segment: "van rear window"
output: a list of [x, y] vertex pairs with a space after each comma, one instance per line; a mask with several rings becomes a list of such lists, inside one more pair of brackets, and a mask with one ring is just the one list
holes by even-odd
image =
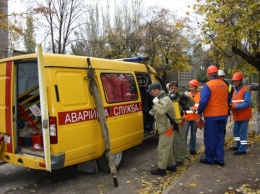
[[106, 98], [106, 99], [108, 103], [112, 103], [126, 101], [130, 101], [138, 99], [138, 96], [136, 84], [134, 78], [132, 74], [112, 73], [101, 73], [101, 78]]

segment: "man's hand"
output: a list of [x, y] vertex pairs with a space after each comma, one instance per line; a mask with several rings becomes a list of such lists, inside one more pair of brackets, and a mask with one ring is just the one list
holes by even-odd
[[154, 110], [152, 108], [149, 112], [150, 115], [153, 116], [154, 116]]
[[186, 91], [184, 93], [185, 96], [190, 97], [190, 92]]
[[158, 96], [157, 98], [156, 96], [153, 100], [153, 103], [156, 104], [159, 102]]

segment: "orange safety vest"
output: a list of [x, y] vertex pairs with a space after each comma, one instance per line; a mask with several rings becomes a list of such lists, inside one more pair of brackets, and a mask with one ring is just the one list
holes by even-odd
[[200, 118], [199, 117], [199, 116], [196, 112], [195, 114], [193, 110], [197, 110], [198, 108], [199, 103], [200, 99], [200, 92], [197, 92], [194, 97], [193, 97], [191, 91], [190, 93], [190, 97], [193, 98], [194, 101], [195, 101], [195, 105], [191, 108], [193, 109], [191, 110], [184, 111], [188, 114], [184, 114], [184, 116], [185, 120], [190, 121], [195, 121]]
[[[233, 112], [233, 117], [234, 121], [239, 121], [250, 120], [252, 117], [252, 109], [250, 105], [249, 107], [245, 107], [247, 108], [237, 110], [235, 109], [231, 112]], [[232, 101], [232, 105], [233, 107], [244, 102], [244, 97], [243, 99], [244, 93], [245, 91], [249, 90], [247, 86], [243, 86], [236, 94], [236, 90], [233, 94]]]
[[207, 105], [203, 113], [204, 117], [226, 116], [228, 115], [228, 87], [226, 84], [226, 83], [219, 79], [213, 79], [215, 80], [211, 80], [206, 83], [208, 86], [211, 92], [211, 96], [210, 97]]

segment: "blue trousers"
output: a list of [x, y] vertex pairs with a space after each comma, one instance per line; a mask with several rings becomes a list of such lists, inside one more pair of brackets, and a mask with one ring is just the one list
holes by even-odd
[[190, 146], [189, 150], [192, 151], [196, 151], [196, 136], [197, 130], [196, 121], [187, 121], [186, 119], [184, 126], [186, 133], [186, 140], [187, 142], [188, 132], [189, 134], [189, 129], [191, 129], [190, 132], [190, 144], [189, 148]]
[[224, 141], [225, 131], [226, 127], [227, 119], [216, 120], [212, 120], [212, 118], [205, 118], [204, 138], [206, 160], [211, 163], [214, 163], [214, 159], [215, 160], [219, 162], [224, 163]]
[[247, 140], [248, 124], [249, 120], [244, 120], [246, 121], [236, 121], [234, 122], [234, 126], [233, 131], [234, 139], [236, 142], [236, 146], [238, 149], [238, 151], [242, 152], [246, 152], [247, 150]]

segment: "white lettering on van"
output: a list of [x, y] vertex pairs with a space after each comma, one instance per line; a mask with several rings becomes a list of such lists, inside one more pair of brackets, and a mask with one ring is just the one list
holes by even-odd
[[84, 117], [83, 115], [84, 119], [85, 121], [87, 119], [89, 114], [88, 115], [88, 111], [83, 111], [83, 112]]
[[66, 114], [65, 125], [67, 123], [71, 123], [71, 120], [69, 114]]
[[110, 117], [109, 116], [107, 109], [105, 109], [105, 113], [106, 117]]
[[114, 114], [115, 116], [120, 115], [126, 114], [130, 113], [137, 112], [139, 109], [137, 104], [133, 104], [129, 105], [116, 107], [114, 107]]
[[[59, 117], [59, 124], [61, 125], [73, 123], [86, 121], [89, 120], [93, 120], [98, 118], [98, 114], [97, 109], [88, 109], [86, 110], [79, 110], [68, 112], [62, 112], [58, 113]], [[105, 115], [107, 118], [110, 117], [132, 113], [136, 112], [141, 111], [139, 108], [139, 104], [137, 103], [133, 103], [135, 104], [130, 104], [118, 106], [114, 106], [110, 107], [104, 109]]]
[[96, 109], [92, 109], [91, 111], [90, 109], [90, 114], [89, 119], [93, 119], [98, 117]]
[[77, 112], [76, 114], [75, 112], [71, 114], [71, 118], [72, 122], [77, 122]]
[[[92, 110], [87, 110], [74, 112], [66, 113], [65, 121], [64, 124], [79, 122], [88, 120], [92, 120], [98, 118], [98, 114], [96, 109], [90, 109]], [[108, 115], [107, 111], [106, 114], [107, 115]]]

